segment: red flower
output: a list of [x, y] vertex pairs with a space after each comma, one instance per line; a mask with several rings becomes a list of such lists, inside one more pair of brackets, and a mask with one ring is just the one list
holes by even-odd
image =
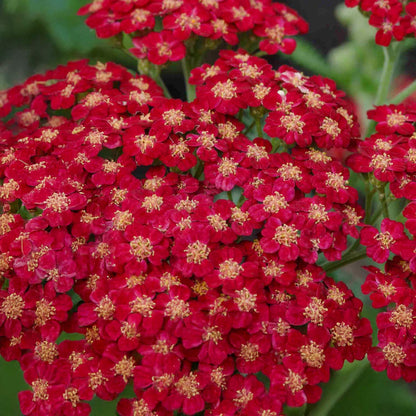
[[330, 375], [330, 369], [338, 370], [342, 368], [344, 361], [342, 356], [339, 351], [329, 345], [331, 338], [328, 330], [321, 327], [310, 325], [306, 336], [297, 331], [290, 331], [288, 335], [287, 344], [288, 351], [295, 357], [303, 361], [305, 366], [305, 374], [310, 384], [314, 385], [323, 382], [329, 381]]
[[264, 368], [267, 367], [267, 362], [270, 358], [268, 354], [271, 346], [271, 340], [269, 336], [261, 333], [249, 336], [244, 332], [240, 332], [234, 331], [230, 336], [230, 342], [233, 347], [236, 348], [237, 353], [236, 368], [241, 373], [248, 374], [252, 374], [260, 372], [263, 372]]
[[369, 21], [370, 25], [374, 26], [379, 29], [376, 34], [375, 40], [378, 45], [385, 46], [389, 46], [393, 38], [398, 41], [402, 40], [405, 34], [404, 28], [402, 26], [398, 25], [400, 17], [398, 13], [394, 13], [394, 11], [389, 12], [383, 15], [379, 15], [375, 13], [371, 14]]
[[382, 312], [377, 315], [377, 325], [380, 330], [384, 330], [391, 327], [397, 328], [404, 328], [411, 335], [416, 335], [416, 306], [414, 306], [408, 302], [412, 300], [407, 299], [405, 303], [397, 304], [395, 308], [386, 312]]
[[135, 223], [128, 227], [124, 233], [125, 238], [130, 242], [128, 244], [120, 244], [117, 251], [115, 253], [116, 256], [120, 256], [120, 260], [123, 261], [135, 260], [140, 264], [146, 261], [159, 266], [164, 258], [165, 259], [168, 255], [168, 250], [169, 242], [159, 230]]
[[266, 374], [270, 379], [270, 394], [275, 397], [283, 403], [287, 403], [288, 406], [299, 407], [307, 403], [313, 403], [319, 400], [321, 393], [321, 389], [317, 386], [309, 385], [307, 377], [305, 373], [305, 367], [303, 363], [293, 358], [286, 357], [281, 365], [269, 367]]
[[239, 374], [234, 375], [228, 380], [227, 387], [223, 395], [224, 399], [231, 401], [236, 411], [238, 409], [243, 411], [251, 405], [258, 405], [265, 391], [264, 385], [253, 375], [248, 375], [246, 378]]
[[3, 336], [11, 339], [14, 338], [18, 338], [21, 334], [22, 329], [26, 330], [32, 327], [35, 319], [31, 310], [35, 307], [38, 296], [39, 287], [32, 287], [28, 290], [28, 285], [26, 281], [15, 277], [10, 283], [8, 290], [2, 290], [0, 293], [1, 305], [0, 320]]
[[165, 30], [160, 32], [152, 32], [142, 38], [133, 38], [133, 45], [136, 47], [131, 49], [131, 52], [139, 58], [147, 57], [149, 61], [157, 65], [165, 64], [168, 61], [177, 61], [182, 59], [185, 57], [186, 49], [182, 41], [173, 37], [170, 31]]
[[191, 230], [183, 233], [176, 239], [175, 244], [172, 249], [174, 267], [179, 270], [186, 276], [194, 274], [199, 277], [206, 275], [212, 270], [213, 266], [209, 259], [212, 248], [209, 239], [209, 235], [200, 233], [196, 227]]
[[279, 50], [286, 54], [290, 54], [296, 49], [296, 41], [291, 38], [287, 38], [284, 36], [297, 34], [296, 28], [279, 16], [280, 17], [270, 18], [269, 20], [264, 26], [260, 26], [254, 29], [254, 32], [257, 36], [266, 38], [260, 41], [260, 49], [264, 51], [268, 54], [276, 54]]
[[403, 224], [390, 220], [387, 218], [382, 221], [380, 228], [380, 232], [375, 228], [370, 226], [366, 226], [362, 229], [360, 234], [361, 242], [364, 246], [367, 246], [367, 254], [374, 260], [379, 263], [384, 263], [388, 258], [390, 254], [390, 250], [400, 255], [408, 246], [408, 239], [404, 233], [404, 228]]
[[23, 199], [25, 204], [28, 209], [32, 209], [38, 207], [43, 209], [42, 217], [46, 219], [52, 227], [69, 225], [73, 220], [73, 210], [78, 210], [85, 207], [86, 201], [86, 197], [69, 184], [56, 181], [49, 186], [26, 195]]
[[378, 333], [379, 342], [378, 346], [371, 349], [368, 353], [368, 358], [373, 369], [379, 371], [387, 370], [387, 375], [390, 379], [395, 380], [403, 378], [408, 382], [416, 380], [416, 346], [413, 341], [404, 328], [397, 328], [391, 327]]
[[223, 289], [226, 293], [230, 290], [237, 289], [241, 289], [244, 285], [245, 278], [250, 277], [256, 277], [257, 265], [253, 262], [248, 262], [243, 260], [243, 253], [240, 249], [233, 247], [224, 247], [213, 252], [210, 257], [214, 267], [213, 272], [205, 276], [204, 279], [210, 287], [214, 288], [222, 285]]
[[159, 105], [151, 110], [150, 116], [153, 121], [152, 126], [149, 132], [150, 135], [155, 135], [158, 142], [166, 140], [168, 136], [171, 132], [176, 133], [182, 133], [190, 131], [194, 128], [194, 121], [189, 119], [191, 113], [189, 109], [189, 105], [179, 100], [170, 99], [170, 100], [165, 99], [159, 101]]
[[232, 210], [235, 206], [234, 203], [228, 200], [219, 199], [211, 206], [199, 206], [194, 215], [195, 220], [197, 220], [205, 226], [205, 230], [210, 234], [210, 240], [214, 243], [219, 242], [219, 241], [225, 244], [232, 244], [236, 239], [236, 234], [231, 228], [229, 222], [231, 220]]
[[282, 221], [286, 221], [290, 219], [292, 215], [291, 207], [291, 203], [295, 195], [295, 188], [286, 182], [275, 181], [272, 186], [268, 184], [263, 186], [260, 185], [253, 193], [253, 198], [263, 203], [252, 205], [248, 210], [251, 216], [257, 221], [263, 221], [272, 216], [281, 219]]
[[[122, 15], [123, 19], [120, 23], [120, 31], [130, 34], [130, 33], [147, 29], [153, 29], [155, 25], [155, 17], [149, 9], [145, 7], [140, 8], [138, 7], [129, 14], [127, 15]], [[141, 3], [147, 3], [147, 0], [138, 2]], [[137, 3], [137, 6], [141, 5]]]
[[249, 171], [239, 165], [244, 157], [242, 153], [234, 152], [230, 153], [224, 153], [221, 159], [214, 164], [206, 164], [204, 169], [205, 179], [208, 183], [214, 184], [219, 190], [230, 191], [236, 186], [241, 186], [247, 179], [249, 175]]
[[209, 108], [214, 109], [223, 114], [236, 114], [241, 109], [247, 106], [242, 99], [242, 95], [246, 88], [242, 82], [234, 81], [227, 75], [221, 74], [214, 77], [207, 79], [205, 85], [197, 87], [197, 96], [199, 100], [204, 101], [208, 103]]
[[135, 413], [140, 412], [148, 416], [169, 416], [173, 413], [162, 409], [158, 410], [152, 411], [152, 407], [143, 399], [123, 399], [118, 402], [117, 407], [117, 412], [122, 416], [134, 416]]
[[204, 8], [197, 3], [195, 4], [189, 3], [185, 3], [178, 9], [163, 19], [163, 28], [172, 30], [171, 37], [180, 40], [186, 40], [193, 34], [195, 34], [204, 37], [208, 37], [211, 33], [211, 28], [208, 22], [211, 16]]
[[188, 142], [178, 136], [172, 134], [170, 135], [168, 149], [166, 149], [166, 152], [161, 152], [160, 159], [165, 165], [169, 167], [176, 166], [182, 171], [186, 171], [190, 169], [197, 164], [197, 159], [193, 153], [193, 148], [189, 146]]
[[201, 377], [199, 373], [193, 372], [187, 372], [181, 371], [178, 375], [176, 373], [174, 385], [169, 394], [162, 402], [164, 407], [169, 410], [181, 410], [187, 415], [192, 415], [203, 410], [205, 407], [205, 402], [202, 395], [202, 391], [205, 385], [205, 381]]
[[312, 135], [316, 133], [318, 125], [316, 117], [313, 113], [307, 112], [297, 108], [293, 108], [293, 110], [285, 112], [281, 111], [274, 111], [270, 113], [266, 120], [266, 124], [264, 130], [270, 137], [278, 137], [285, 141], [288, 144], [297, 143], [299, 146], [304, 147], [310, 146], [312, 142]]
[[81, 364], [76, 370], [75, 375], [77, 379], [78, 388], [80, 397], [91, 400], [94, 394], [104, 400], [114, 400], [125, 388], [126, 384], [121, 375], [117, 374], [118, 368], [112, 360], [108, 358], [95, 358]]
[[416, 120], [416, 115], [408, 111], [406, 107], [402, 105], [384, 105], [368, 111], [368, 118], [377, 121], [376, 129], [379, 133], [388, 134], [397, 133], [403, 135], [411, 135], [415, 130], [412, 123]]
[[363, 359], [371, 346], [372, 341], [371, 336], [372, 331], [370, 321], [365, 318], [358, 318], [362, 307], [362, 303], [356, 299], [352, 299], [357, 301], [359, 308], [354, 308], [353, 303], [350, 303], [350, 307], [339, 310], [327, 316], [324, 324], [330, 331], [332, 340], [336, 349], [341, 353], [343, 358], [350, 362]]
[[181, 337], [183, 345], [186, 349], [198, 348], [198, 362], [219, 365], [231, 354], [232, 350], [227, 339], [228, 334], [231, 329], [231, 323], [228, 317], [218, 315], [212, 318], [201, 312], [197, 312], [184, 320], [184, 326], [176, 331], [177, 335]]
[[342, 166], [334, 163], [327, 171], [317, 172], [313, 179], [313, 183], [318, 193], [324, 193], [330, 201], [343, 204], [356, 202], [358, 198], [357, 190], [347, 185], [347, 183], [349, 176], [349, 171]]
[[276, 217], [269, 217], [262, 232], [263, 237], [260, 241], [261, 246], [266, 253], [272, 253], [276, 252], [279, 254], [279, 258], [284, 261], [291, 261], [296, 260], [299, 254], [298, 240], [299, 236], [299, 231], [294, 224], [285, 224]]
[[416, 13], [416, 4], [413, 2], [409, 2], [405, 7], [406, 14], [402, 19], [401, 24], [404, 27], [406, 34], [411, 34], [415, 35], [416, 33], [416, 19], [415, 21]]
[[404, 280], [392, 273], [382, 273], [377, 267], [369, 266], [365, 268], [370, 272], [361, 288], [363, 294], [370, 294], [370, 298], [373, 308], [381, 308], [386, 306], [393, 302], [400, 303], [408, 302], [408, 298], [410, 295], [410, 291], [408, 286]]
[[63, 361], [57, 361], [52, 365], [42, 363], [36, 364], [28, 368], [24, 373], [25, 381], [31, 385], [32, 391], [23, 391], [18, 394], [22, 413], [26, 416], [39, 416], [47, 414], [57, 414], [63, 405], [63, 394], [65, 390], [65, 386], [69, 383], [70, 375], [69, 370]]

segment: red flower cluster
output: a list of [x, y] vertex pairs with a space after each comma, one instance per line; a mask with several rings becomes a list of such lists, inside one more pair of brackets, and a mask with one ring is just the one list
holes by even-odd
[[377, 122], [375, 134], [360, 143], [358, 152], [349, 158], [348, 164], [355, 172], [372, 172], [377, 180], [389, 184], [390, 190], [396, 198], [405, 198], [409, 200], [416, 200], [416, 148], [414, 142], [416, 136], [414, 124], [416, 120], [416, 105], [412, 104], [408, 105], [396, 105], [380, 106], [368, 112], [368, 118]]
[[391, 42], [393, 38], [397, 41], [401, 41], [406, 37], [414, 37], [416, 33], [416, 1], [409, 1], [405, 2], [401, 0], [345, 0], [345, 4], [349, 7], [359, 6], [360, 10], [367, 16], [369, 16], [369, 23], [377, 29], [375, 40], [377, 44], [384, 46], [388, 46]]
[[[87, 416], [90, 411], [88, 402], [95, 395], [105, 400], [115, 400], [128, 384], [132, 382], [136, 398], [120, 400], [117, 411], [123, 416], [205, 412], [212, 415], [279, 415], [283, 405], [299, 406], [319, 400], [321, 382], [328, 382], [331, 369], [340, 369], [345, 361], [362, 360], [371, 345], [369, 321], [360, 317], [362, 304], [343, 283], [335, 283], [315, 264], [321, 252], [328, 260], [339, 260], [350, 235], [356, 238], [363, 213], [355, 190], [348, 185], [348, 170], [324, 151], [333, 147], [354, 148], [357, 124], [332, 83], [319, 77], [307, 77], [286, 66], [275, 72], [265, 61], [243, 52], [227, 51], [214, 66], [196, 69], [192, 77], [199, 82], [196, 101], [189, 103], [163, 97], [160, 88], [146, 76], [135, 77], [115, 64], [89, 66], [85, 61], [73, 62], [1, 93], [0, 184], [0, 268], [3, 284], [0, 294], [0, 352], [6, 360], [18, 359], [31, 390], [19, 393], [23, 415]], [[244, 125], [235, 114], [263, 116], [269, 111], [265, 130], [288, 143], [291, 150], [277, 153], [269, 140], [243, 133]], [[78, 334], [78, 340], [66, 340], [68, 333]]]
[[[137, 1], [115, 0], [94, 0], [93, 2], [81, 8], [79, 14], [88, 14], [87, 25], [96, 30], [98, 37], [105, 38], [122, 33], [131, 34], [134, 46], [132, 53], [139, 58], [146, 58], [158, 65], [171, 61], [176, 61], [185, 57], [186, 49], [185, 40], [203, 38], [213, 44], [222, 40], [231, 45], [236, 45], [239, 41], [239, 35], [245, 34], [248, 40], [254, 44], [260, 42], [260, 49], [272, 55], [278, 51], [285, 53], [292, 53], [296, 45], [295, 40], [289, 36], [307, 32], [309, 26], [294, 10], [283, 4], [265, 0], [247, 0], [243, 1], [229, 0], [141, 0]], [[253, 39], [249, 40], [250, 35], [254, 35]]]
[[366, 225], [361, 231], [360, 238], [361, 244], [367, 247], [367, 255], [378, 263], [385, 263], [385, 273], [372, 266], [367, 268], [370, 272], [362, 288], [363, 293], [369, 294], [375, 308], [384, 308], [388, 306], [388, 311], [379, 313], [377, 320], [379, 344], [370, 351], [368, 357], [373, 368], [378, 371], [387, 370], [387, 375], [392, 379], [404, 378], [407, 382], [416, 380], [416, 302], [415, 278], [416, 268], [416, 202], [415, 182], [416, 160], [416, 150], [413, 143], [415, 135], [416, 106], [390, 105], [377, 107], [367, 113], [369, 118], [377, 121], [376, 132], [360, 144], [356, 154], [352, 155], [347, 162], [357, 172], [371, 173], [380, 187], [384, 188], [388, 183], [392, 194], [397, 198], [405, 198], [406, 204], [402, 214], [406, 220], [402, 223], [385, 218], [381, 223], [379, 231], [375, 226]]
[[219, 59], [212, 66], [207, 64], [192, 71], [190, 82], [197, 85], [197, 98], [203, 101], [206, 107], [223, 113], [236, 115], [238, 111], [253, 107], [259, 110], [254, 114], [258, 119], [266, 115], [264, 131], [271, 137], [278, 137], [289, 145], [295, 144], [302, 148], [316, 145], [324, 150], [337, 147], [354, 150], [359, 136], [359, 128], [357, 120], [348, 103], [342, 98], [345, 94], [337, 89], [332, 80], [318, 76], [308, 77], [288, 66], [282, 66], [276, 71], [264, 60], [250, 55], [240, 49], [237, 53], [230, 51], [221, 51]]
[[[368, 353], [368, 358], [373, 369], [377, 371], [387, 370], [387, 376], [394, 381], [401, 378], [408, 382], [416, 380], [416, 344], [415, 340], [416, 330], [416, 305], [415, 274], [410, 269], [407, 262], [399, 256], [395, 256], [392, 260], [387, 260], [384, 273], [372, 266], [367, 268], [370, 272], [362, 288], [363, 293], [369, 293], [373, 308], [384, 308], [377, 316], [378, 338], [379, 342], [376, 347], [372, 347]], [[383, 310], [388, 305], [387, 311]]]

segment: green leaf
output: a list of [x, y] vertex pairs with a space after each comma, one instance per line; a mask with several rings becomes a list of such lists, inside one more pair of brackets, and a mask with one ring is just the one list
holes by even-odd
[[331, 70], [325, 58], [312, 44], [305, 40], [297, 38], [297, 46], [294, 52], [288, 58], [297, 64], [314, 73], [319, 74], [325, 77], [334, 78], [334, 75]]
[[305, 415], [306, 405], [303, 405], [305, 406], [294, 408], [296, 407], [292, 407], [284, 406], [284, 411], [283, 411], [286, 416], [301, 416]]
[[94, 398], [91, 402], [91, 407], [92, 411], [90, 416], [115, 416], [119, 414], [116, 411], [117, 404], [120, 398], [128, 398], [135, 397], [132, 384], [129, 384], [121, 394], [116, 400], [109, 401], [105, 401], [97, 397]]
[[130, 49], [134, 47], [131, 36], [123, 32], [122, 35], [122, 44], [125, 49]]
[[21, 414], [17, 396], [18, 392], [24, 390], [28, 390], [29, 386], [25, 382], [23, 378], [23, 373], [20, 368], [19, 364], [15, 361], [11, 362], [7, 362], [2, 358], [0, 358], [0, 401], [1, 405], [0, 416], [19, 415]]
[[394, 381], [388, 379], [385, 372], [378, 373], [370, 368], [367, 368], [350, 390], [346, 393], [329, 414], [329, 416], [349, 416], [353, 415], [378, 416], [405, 416], [416, 415], [416, 396], [414, 390], [414, 386], [406, 383], [402, 380]]
[[345, 363], [342, 369], [334, 374], [330, 382], [324, 386], [322, 397], [318, 403], [315, 404], [307, 414], [309, 416], [329, 416], [337, 402], [342, 398], [344, 393], [356, 382], [368, 365], [368, 361], [355, 361], [352, 363]]
[[85, 25], [85, 16], [77, 16], [78, 9], [85, 4], [85, 0], [67, 0], [63, 1], [49, 0], [38, 0], [34, 1], [16, 0], [18, 4], [16, 11], [23, 11], [27, 18], [39, 20], [49, 32], [52, 39], [63, 52], [75, 51], [79, 54], [85, 54], [89, 52], [94, 48], [107, 43], [97, 38], [94, 32]]

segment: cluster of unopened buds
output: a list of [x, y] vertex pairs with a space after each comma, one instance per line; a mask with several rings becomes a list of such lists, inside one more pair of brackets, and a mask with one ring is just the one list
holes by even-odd
[[[343, 364], [368, 357], [375, 370], [386, 370], [391, 379], [416, 380], [416, 294], [414, 288], [416, 272], [416, 203], [411, 201], [403, 212], [407, 234], [402, 223], [385, 218], [380, 229], [364, 224], [366, 214], [358, 202], [358, 191], [348, 184], [350, 168], [371, 177], [378, 190], [388, 182], [393, 196], [416, 202], [416, 154], [415, 133], [416, 107], [380, 106], [369, 114], [377, 123], [377, 132], [363, 142], [353, 110], [333, 81], [319, 76], [306, 76], [287, 65], [274, 70], [267, 61], [242, 49], [221, 51], [217, 62], [193, 68], [188, 82], [195, 88], [195, 98], [190, 102], [166, 97], [161, 87], [147, 75], [134, 75], [114, 63], [90, 65], [85, 61], [71, 62], [0, 93], [0, 275], [0, 354], [7, 360], [18, 360], [30, 389], [18, 394], [23, 415], [88, 416], [92, 397], [115, 401], [130, 383], [135, 397], [120, 399], [117, 410], [121, 416], [192, 414], [278, 416], [285, 406], [300, 406], [320, 400], [321, 384], [329, 381], [332, 370], [341, 370]], [[231, 1], [120, 1], [100, 0], [80, 10], [91, 15], [87, 21], [102, 36], [138, 31], [135, 54], [157, 64], [183, 58], [186, 48], [173, 43], [200, 36], [235, 44], [237, 33], [249, 31], [264, 50], [294, 46], [293, 39], [282, 39], [306, 28], [297, 14], [280, 3]], [[342, 260], [350, 238], [361, 242], [370, 258], [386, 265], [383, 272], [372, 265], [362, 291], [369, 294], [375, 308], [384, 308], [378, 317], [379, 345], [372, 348], [370, 320], [361, 317], [362, 303], [343, 282], [336, 282], [325, 272]], [[157, 17], [163, 17], [163, 31], [152, 32]], [[271, 27], [280, 27], [278, 41], [270, 36]]]

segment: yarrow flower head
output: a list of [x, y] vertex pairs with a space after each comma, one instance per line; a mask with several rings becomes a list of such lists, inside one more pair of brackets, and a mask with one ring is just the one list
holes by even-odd
[[[214, 66], [197, 68], [191, 78], [199, 85], [193, 104], [163, 97], [161, 89], [148, 76], [134, 76], [114, 64], [89, 65], [86, 61], [72, 62], [6, 91], [0, 161], [2, 179], [0, 198], [4, 207], [0, 219], [1, 274], [8, 283], [0, 292], [1, 354], [7, 359], [18, 359], [33, 390], [20, 394], [22, 409], [27, 415], [40, 414], [53, 399], [55, 411], [89, 415], [88, 401], [94, 396], [113, 401], [131, 380], [137, 398], [119, 401], [119, 414], [216, 411], [228, 406], [235, 412], [260, 408], [261, 403], [273, 403], [274, 409], [316, 401], [320, 395], [319, 382], [327, 381], [330, 369], [340, 369], [344, 360], [361, 359], [370, 344], [368, 321], [360, 317], [361, 305], [343, 286], [338, 286], [315, 264], [321, 252], [329, 260], [340, 259], [350, 233], [356, 235], [361, 211], [341, 163], [326, 152], [333, 147], [354, 148], [356, 137], [338, 132], [337, 125], [356, 131], [355, 121], [332, 84], [305, 76], [286, 66], [275, 72], [267, 62], [242, 50], [223, 52]], [[300, 122], [309, 139], [281, 137], [291, 150], [277, 154], [269, 138], [253, 137], [236, 116], [240, 109], [254, 112], [282, 124], [296, 101], [306, 116]], [[63, 331], [81, 334], [80, 341], [58, 341]], [[268, 392], [255, 375], [262, 371], [272, 382]], [[68, 117], [52, 115], [64, 108]], [[303, 147], [314, 139], [317, 149]], [[74, 292], [81, 301], [75, 301], [67, 294]], [[277, 109], [269, 104], [278, 95]], [[278, 135], [272, 127], [266, 128], [273, 136]], [[186, 5], [187, 13], [199, 13]], [[223, 192], [237, 196], [224, 199]], [[342, 311], [349, 308], [348, 318]]]
[[[145, 58], [157, 65], [172, 61], [183, 59], [190, 41], [201, 41], [202, 48], [209, 48], [213, 45], [217, 45], [222, 41], [230, 45], [236, 45], [239, 41], [239, 35], [254, 35], [250, 42], [269, 54], [273, 54], [279, 51], [288, 54], [292, 53], [296, 46], [296, 42], [291, 36], [308, 31], [308, 24], [300, 17], [296, 11], [281, 3], [276, 3], [269, 0], [254, 1], [216, 0], [189, 1], [177, 0], [136, 1], [112, 0], [95, 0], [79, 9], [79, 14], [88, 16], [86, 22], [88, 26], [96, 30], [98, 37], [107, 38], [123, 33], [131, 36], [134, 47], [130, 50], [137, 58]], [[157, 21], [161, 21], [161, 28], [157, 29]]]
[[[140, 76], [114, 63], [75, 61], [30, 78], [22, 84], [0, 93], [0, 354], [7, 360], [18, 360], [30, 389], [18, 395], [24, 416], [52, 415], [89, 416], [91, 399], [117, 400], [128, 384], [133, 388], [132, 398], [120, 398], [116, 411], [122, 416], [192, 414], [280, 416], [286, 405], [297, 407], [320, 400], [321, 386], [348, 361], [363, 360], [366, 355], [375, 371], [385, 370], [391, 379], [416, 380], [416, 328], [415, 281], [416, 266], [415, 105], [380, 105], [367, 113], [376, 124], [375, 133], [363, 140], [353, 106], [330, 78], [307, 75], [285, 64], [276, 69], [260, 55], [293, 52], [296, 44], [292, 36], [307, 31], [307, 24], [289, 7], [272, 1], [202, 0], [96, 0], [79, 9], [99, 37], [123, 38], [139, 61]], [[411, 34], [412, 3], [392, 1], [347, 1], [371, 14], [370, 23], [378, 27], [377, 42], [384, 45]], [[379, 344], [372, 346], [371, 321], [361, 316], [363, 304], [344, 283], [333, 279], [329, 273], [354, 259], [366, 256], [385, 267], [370, 266], [361, 292], [369, 295], [373, 308], [383, 308], [377, 318]], [[183, 59], [188, 101], [170, 96], [160, 77], [163, 65]], [[370, 197], [366, 213], [360, 205], [355, 173], [367, 176]], [[406, 199], [402, 220], [388, 217], [389, 191], [396, 198]], [[204, 53], [223, 42], [229, 45], [212, 64], [202, 63]], [[378, 191], [385, 219], [371, 211], [371, 197]]]

